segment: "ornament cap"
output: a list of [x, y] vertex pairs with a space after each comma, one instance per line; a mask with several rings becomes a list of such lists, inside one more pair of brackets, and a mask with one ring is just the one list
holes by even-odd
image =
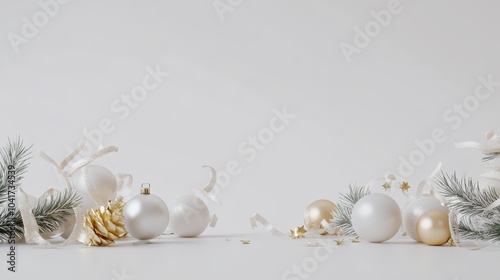
[[148, 183], [143, 183], [141, 186], [141, 194], [145, 195], [149, 195], [150, 193], [150, 184]]

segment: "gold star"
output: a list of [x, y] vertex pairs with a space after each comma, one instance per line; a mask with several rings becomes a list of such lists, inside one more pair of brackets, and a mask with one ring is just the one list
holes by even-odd
[[352, 243], [359, 243], [360, 242], [360, 238], [361, 237], [357, 236], [353, 239], [352, 238]]
[[452, 246], [456, 246], [456, 245], [452, 237], [450, 237], [450, 238], [447, 243], [448, 243], [448, 245]]
[[391, 189], [391, 184], [387, 182], [385, 182], [382, 186], [384, 189], [386, 191]]
[[290, 230], [291, 234], [291, 238], [294, 239], [301, 238], [305, 238], [305, 233], [307, 233], [307, 231], [304, 226], [300, 226], [302, 227], [298, 227], [294, 229], [292, 229]]
[[408, 182], [403, 181], [400, 188], [401, 188], [403, 192], [408, 191], [410, 187]]
[[247, 245], [250, 244], [251, 240], [239, 240], [241, 241], [243, 245]]
[[342, 240], [335, 240], [336, 245], [343, 245], [344, 243], [344, 239], [340, 239]]

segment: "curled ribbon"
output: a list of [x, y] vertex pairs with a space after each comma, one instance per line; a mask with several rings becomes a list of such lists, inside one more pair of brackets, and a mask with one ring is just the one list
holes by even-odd
[[206, 165], [203, 166], [203, 168], [209, 168], [211, 172], [211, 179], [209, 183], [203, 189], [203, 193], [213, 201], [217, 203], [222, 204], [221, 202], [212, 192], [216, 184], [217, 175], [216, 171], [213, 167]]
[[263, 217], [259, 214], [258, 213], [254, 213], [249, 219], [251, 224], [252, 229], [255, 229], [257, 226], [257, 222], [258, 222], [264, 226], [265, 226], [268, 231], [272, 233], [272, 235], [278, 236], [282, 236], [285, 234], [278, 230]]
[[21, 188], [19, 189], [20, 195], [19, 199], [20, 201], [20, 211], [24, 226], [24, 234], [26, 243], [35, 243], [39, 245], [44, 248], [60, 248], [68, 245], [75, 242], [81, 234], [83, 227], [83, 222], [84, 216], [82, 212], [79, 208], [74, 208], [76, 224], [72, 232], [68, 238], [61, 243], [57, 244], [53, 244], [47, 241], [39, 232], [39, 228], [36, 220], [32, 212], [32, 208], [29, 203], [28, 195]]

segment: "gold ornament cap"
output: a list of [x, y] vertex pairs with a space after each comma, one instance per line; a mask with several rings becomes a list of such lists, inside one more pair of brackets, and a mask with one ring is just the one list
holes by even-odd
[[141, 192], [139, 192], [143, 195], [149, 195], [150, 193], [150, 184], [148, 183], [143, 183], [141, 186]]

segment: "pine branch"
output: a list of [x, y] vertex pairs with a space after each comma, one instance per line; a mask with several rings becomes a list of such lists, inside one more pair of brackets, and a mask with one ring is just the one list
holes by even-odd
[[498, 152], [493, 152], [485, 153], [483, 159], [483, 161], [490, 161], [494, 160], [498, 158], [500, 158], [500, 151], [496, 151]]
[[471, 178], [467, 179], [466, 178], [458, 179], [455, 173], [452, 175], [448, 175], [443, 172], [437, 175], [438, 191], [445, 200], [448, 208], [457, 212], [458, 213], [468, 217], [483, 214], [484, 209], [499, 198], [494, 188], [489, 187], [485, 189], [481, 188], [480, 187], [478, 182], [474, 183]]
[[[71, 219], [74, 213], [73, 209], [79, 205], [81, 201], [81, 197], [78, 196], [76, 191], [66, 189], [47, 200], [40, 199], [32, 210], [38, 224], [41, 233], [48, 233], [54, 231]], [[16, 237], [20, 238], [24, 237], [24, 227], [20, 212], [18, 209], [13, 216], [9, 216], [7, 211], [5, 209], [0, 215], [0, 242], [8, 241], [10, 232], [9, 225], [13, 225], [13, 230]]]
[[344, 235], [354, 235], [356, 234], [352, 226], [351, 220], [352, 210], [355, 204], [363, 197], [371, 193], [369, 189], [365, 187], [357, 187], [349, 186], [349, 192], [345, 194], [340, 194], [339, 202], [337, 206], [337, 212], [333, 213], [333, 218], [330, 225], [334, 229]]
[[9, 183], [9, 166], [14, 166], [15, 176], [15, 182], [13, 185], [18, 188], [25, 172], [26, 172], [29, 165], [28, 159], [29, 161], [30, 150], [32, 146], [26, 147], [20, 137], [17, 137], [15, 141], [8, 140], [8, 144], [0, 150], [1, 161], [0, 162], [0, 206], [7, 200], [7, 196]]

